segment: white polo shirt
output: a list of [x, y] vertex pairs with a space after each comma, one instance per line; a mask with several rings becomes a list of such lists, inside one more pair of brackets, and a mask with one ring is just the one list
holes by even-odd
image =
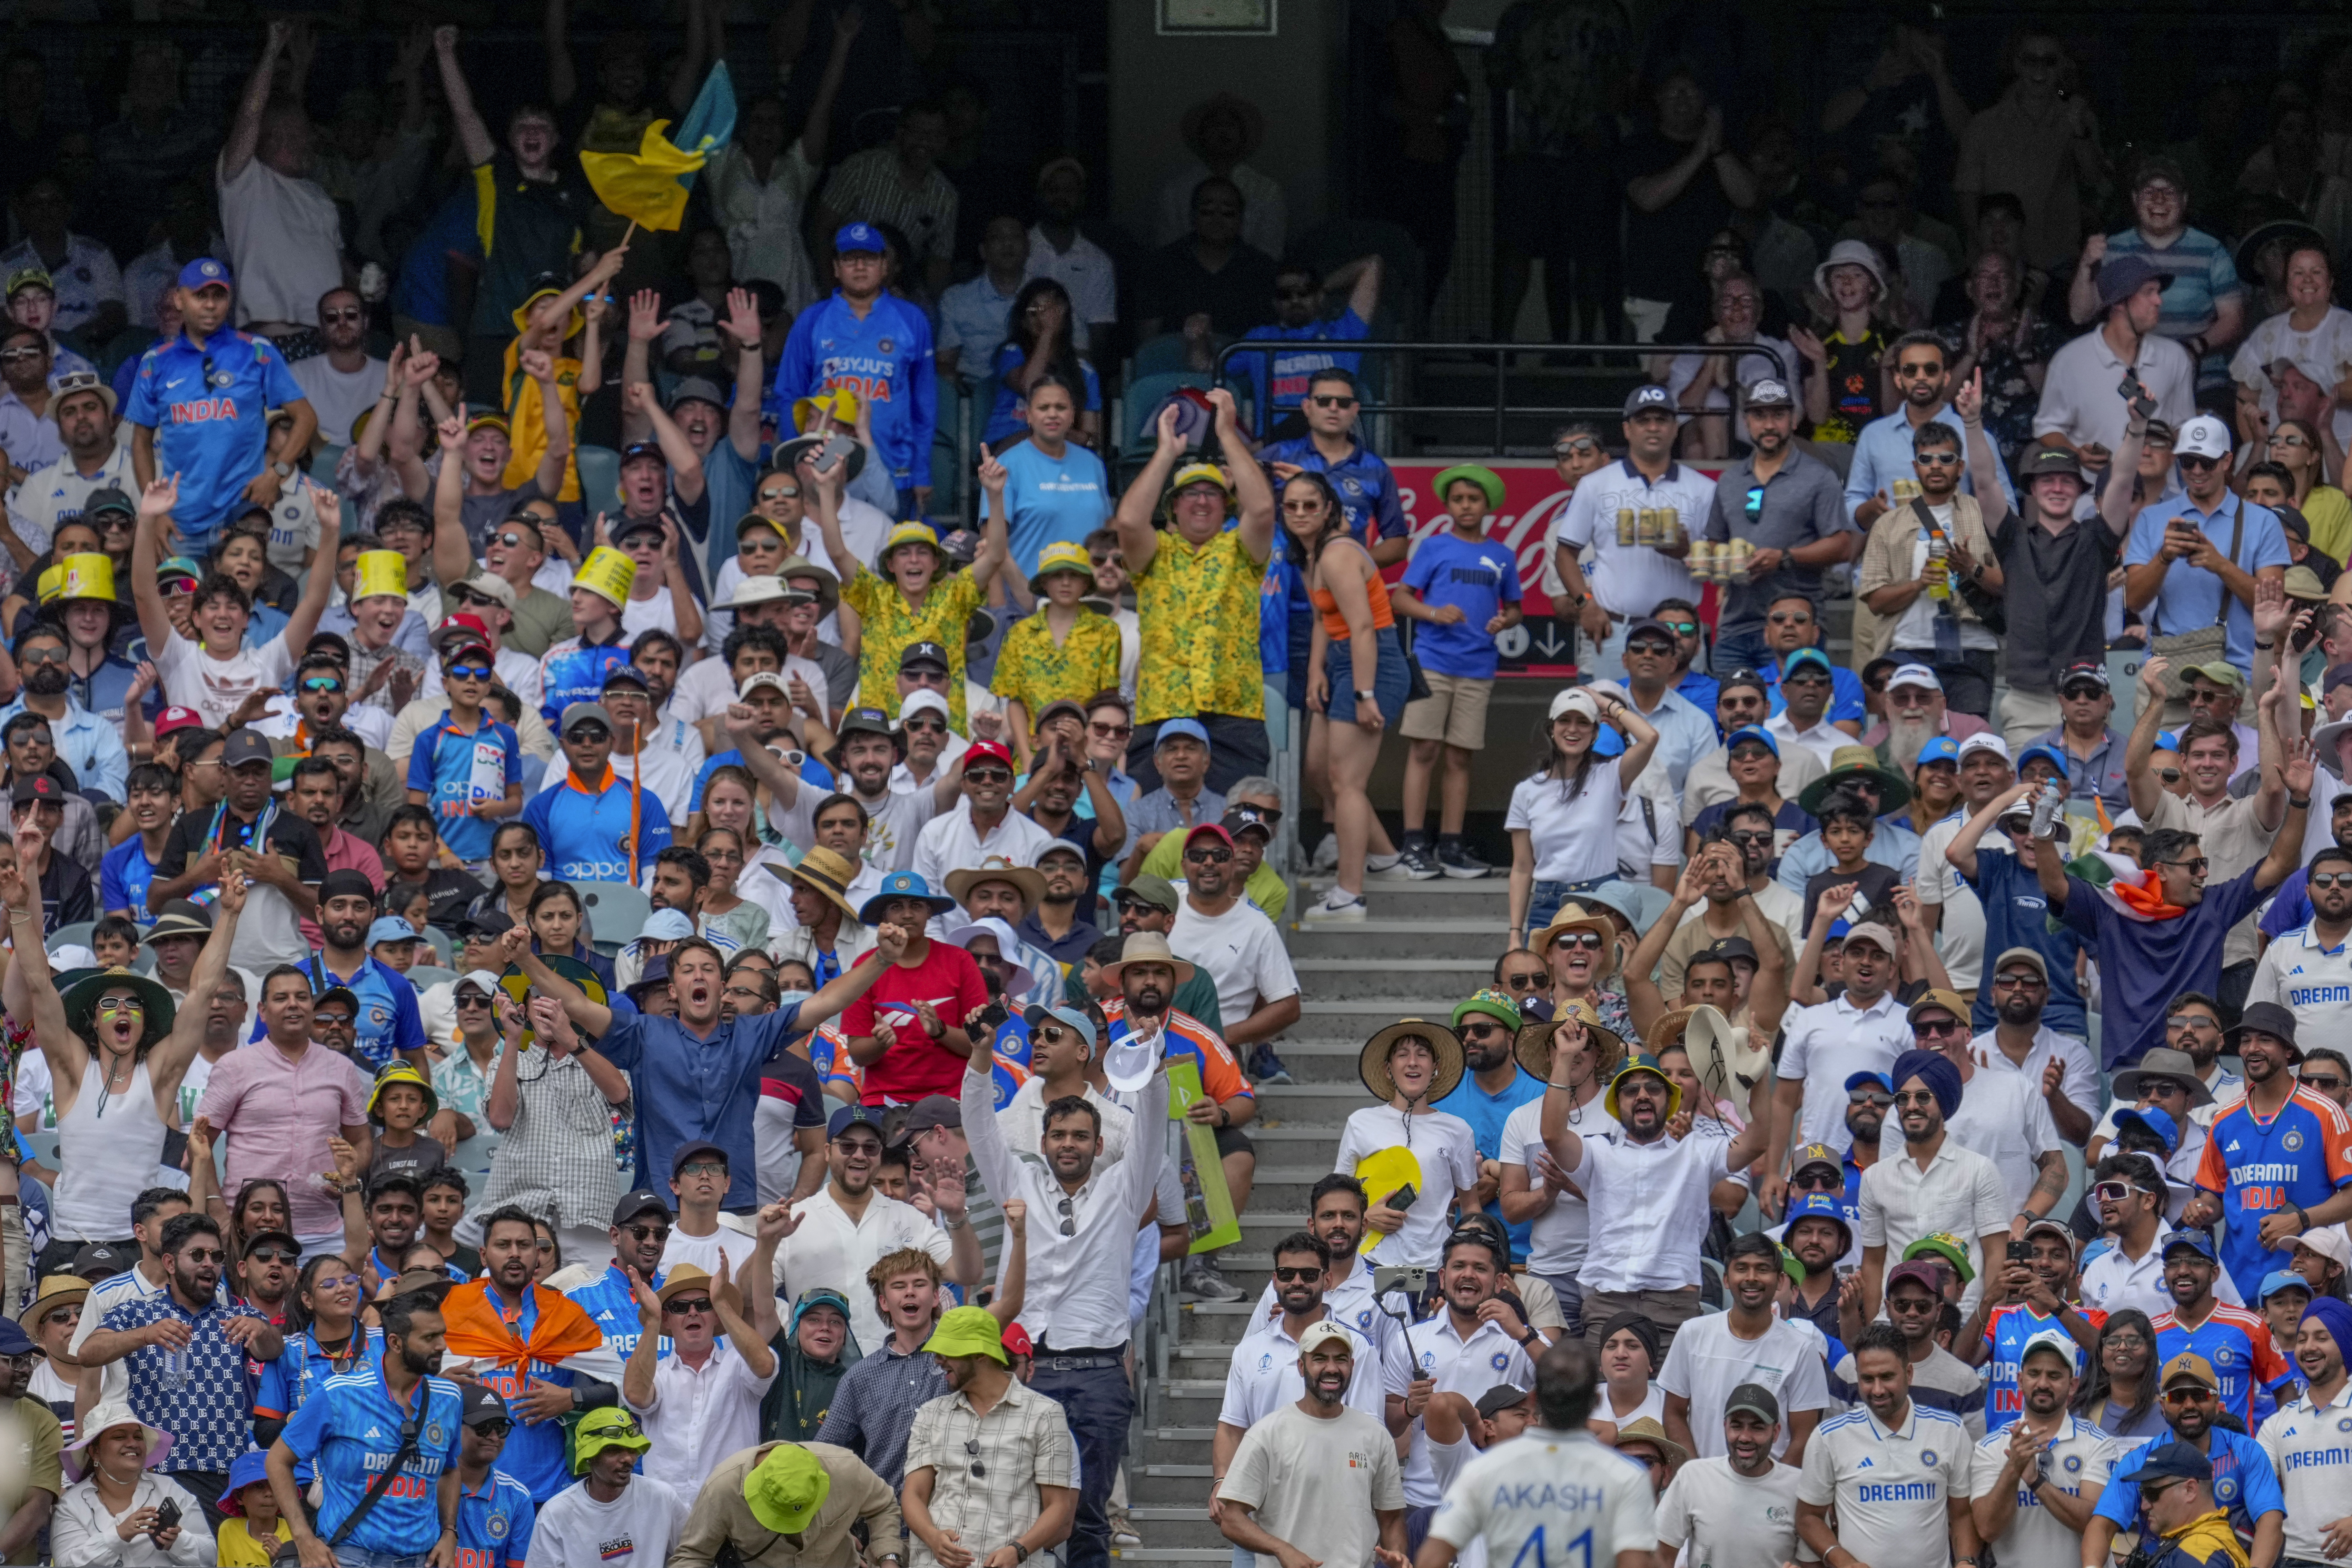
[[1008, 809], [1003, 820], [983, 835], [974, 825], [969, 798], [959, 801], [953, 810], [931, 818], [918, 835], [912, 867], [936, 893], [944, 894], [946, 876], [952, 871], [977, 868], [987, 857], [1003, 856], [1017, 867], [1034, 867], [1044, 850], [1056, 841], [1053, 835], [1017, 810]]
[[1531, 1426], [1520, 1438], [1490, 1448], [1465, 1467], [1431, 1523], [1430, 1535], [1463, 1549], [1483, 1540], [1488, 1563], [1509, 1565], [1583, 1562], [1607, 1565], [1623, 1552], [1654, 1552], [1658, 1540], [1654, 1497], [1647, 1470], [1622, 1458], [1587, 1431], [1563, 1432]]
[[1681, 1467], [1655, 1506], [1658, 1540], [1664, 1545], [1681, 1549], [1678, 1560], [1685, 1568], [1779, 1568], [1798, 1555], [1794, 1522], [1801, 1472], [1796, 1467], [1776, 1462], [1762, 1477], [1740, 1476], [1725, 1456], [1692, 1459]]
[[1728, 1174], [1729, 1132], [1720, 1122], [1696, 1122], [1688, 1137], [1635, 1143], [1622, 1131], [1580, 1137], [1582, 1162], [1566, 1174], [1586, 1194], [1592, 1223], [1586, 1258], [1578, 1277], [1585, 1290], [1678, 1289], [1701, 1284], [1700, 1244], [1707, 1230], [1707, 1200], [1713, 1185]]
[[2257, 1438], [2280, 1482], [2286, 1508], [2285, 1556], [2316, 1562], [2327, 1561], [2326, 1526], [2352, 1511], [2352, 1384], [2347, 1384], [2324, 1406], [2314, 1406], [2307, 1389], [2304, 1397], [2278, 1410], [2262, 1425]]
[[1892, 1159], [1883, 1158], [1863, 1173], [1859, 1192], [1858, 1237], [1865, 1247], [1885, 1246], [1892, 1261], [1911, 1243], [1943, 1231], [1965, 1239], [1975, 1278], [1962, 1301], [1963, 1312], [1971, 1310], [1981, 1289], [1985, 1270], [1980, 1237], [2007, 1230], [2014, 1209], [1999, 1170], [1990, 1160], [1960, 1145], [1948, 1131], [1924, 1171], [1906, 1149]]
[[[1459, 1393], [1474, 1403], [1499, 1384], [1532, 1389], [1534, 1370], [1523, 1348], [1494, 1321], [1482, 1321], [1465, 1340], [1455, 1331], [1450, 1308], [1441, 1308], [1434, 1316], [1413, 1326], [1406, 1335], [1412, 1377], [1433, 1379], [1436, 1392]], [[1411, 1426], [1411, 1448], [1404, 1469], [1408, 1507], [1432, 1506], [1442, 1500], [1429, 1453], [1430, 1444], [1423, 1423], [1417, 1418]]]
[[866, 1273], [879, 1258], [906, 1247], [923, 1250], [946, 1268], [952, 1249], [949, 1235], [914, 1206], [875, 1191], [861, 1217], [855, 1219], [835, 1200], [830, 1181], [793, 1208], [801, 1222], [797, 1229], [779, 1244], [774, 1258], [774, 1278], [779, 1288], [788, 1283], [795, 1295], [814, 1285], [828, 1285], [841, 1290], [850, 1302], [850, 1327], [861, 1346], [880, 1344], [889, 1331], [879, 1316]]
[[655, 1367], [653, 1399], [642, 1406], [628, 1401], [653, 1443], [644, 1460], [644, 1472], [684, 1492], [696, 1490], [722, 1459], [761, 1442], [759, 1405], [775, 1375], [775, 1367], [764, 1377], [755, 1374], [740, 1354], [721, 1338], [699, 1370], [692, 1367], [675, 1353], [664, 1353]]
[[[1531, 1272], [1549, 1276], [1576, 1276], [1587, 1259], [1591, 1213], [1583, 1196], [1574, 1189], [1560, 1188], [1553, 1204], [1529, 1222], [1527, 1266]], [[1540, 1136], [1541, 1095], [1507, 1113], [1499, 1142], [1499, 1163], [1528, 1168], [1529, 1191], [1543, 1192], [1548, 1187], [1533, 1163], [1533, 1156], [1543, 1147]], [[1601, 1096], [1570, 1111], [1570, 1129], [1584, 1138], [1620, 1131], [1619, 1123], [1603, 1110]]]
[[1715, 494], [1716, 481], [1682, 464], [1671, 461], [1654, 484], [1643, 476], [1626, 458], [1585, 476], [1559, 513], [1551, 536], [1553, 545], [1567, 544], [1581, 552], [1588, 585], [1601, 606], [1624, 620], [1647, 616], [1660, 601], [1670, 597], [1696, 601], [1695, 584], [1683, 561], [1649, 546], [1619, 544], [1617, 515], [1620, 510], [1674, 509], [1687, 538], [1703, 538]]
[[[2011, 1215], [2022, 1208], [2039, 1176], [2038, 1155], [2063, 1151], [2037, 1078], [2031, 1079], [2013, 1070], [1978, 1068], [1964, 1086], [1961, 1102], [1947, 1121], [1947, 1138], [1991, 1161], [2000, 1174]], [[1902, 1159], [1905, 1142], [1898, 1120], [1890, 1115], [1882, 1125], [1880, 1163]]]
[[1693, 1320], [1676, 1332], [1656, 1381], [1661, 1389], [1689, 1400], [1689, 1426], [1698, 1455], [1713, 1458], [1728, 1454], [1722, 1426], [1731, 1391], [1751, 1383], [1771, 1391], [1780, 1402], [1784, 1416], [1772, 1449], [1775, 1459], [1785, 1457], [1790, 1436], [1787, 1416], [1800, 1412], [1826, 1410], [1831, 1405], [1819, 1332], [1810, 1335], [1792, 1323], [1775, 1318], [1763, 1335], [1749, 1341], [1733, 1332], [1728, 1313], [1711, 1313]]
[[1906, 1009], [1889, 991], [1868, 1007], [1856, 1006], [1847, 995], [1791, 1012], [1785, 1024], [1785, 1041], [1778, 1072], [1781, 1081], [1801, 1081], [1806, 1088], [1792, 1146], [1820, 1142], [1843, 1152], [1853, 1142], [1844, 1123], [1847, 1102], [1846, 1079], [1857, 1071], [1890, 1073], [1896, 1058], [1914, 1043]]
[[[1401, 1291], [1391, 1291], [1384, 1310], [1371, 1290], [1375, 1267], [1367, 1257], [1359, 1256], [1356, 1267], [1339, 1287], [1326, 1289], [1322, 1301], [1327, 1313], [1335, 1321], [1376, 1342], [1384, 1360], [1394, 1354], [1409, 1368], [1411, 1358], [1404, 1346], [1406, 1326], [1412, 1319], [1412, 1304]], [[1260, 1324], [1279, 1317], [1281, 1311], [1271, 1278], [1263, 1289], [1252, 1321]]]
[[[2135, 1261], [2110, 1241], [2104, 1242], [2104, 1249], [2082, 1267], [2077, 1290], [2083, 1309], [2101, 1310], [2110, 1315], [2124, 1309], [2137, 1309], [2152, 1318], [2171, 1310], [2174, 1304], [2163, 1279], [2161, 1256], [2173, 1227], [2162, 1220], [2146, 1254]], [[2218, 1299], [2232, 1306], [2246, 1305], [2226, 1268], [2218, 1272], [2214, 1289]]]
[[[1993, 1543], [2002, 1568], [2079, 1568], [2081, 1534], [2063, 1526], [2044, 1506], [2036, 1491], [2021, 1484], [2016, 1511], [2009, 1527]], [[2052, 1482], [2069, 1495], [2080, 1497], [2085, 1486], [2103, 1489], [2112, 1468], [2112, 1440], [2094, 1425], [2063, 1414], [2056, 1436], [2049, 1444]], [[1990, 1497], [2000, 1481], [2013, 1427], [1989, 1434], [1978, 1443], [1973, 1460], [1972, 1498]]]
[[2258, 960], [2248, 994], [2248, 1002], [2272, 1002], [2287, 1007], [2295, 1016], [2299, 1036], [2333, 1042], [2352, 1040], [2352, 939], [2329, 949], [2319, 946], [2314, 925], [2309, 922], [2275, 939]]
[[2063, 1062], [2061, 1093], [2089, 1119], [2097, 1120], [2100, 1103], [2100, 1077], [2085, 1042], [2076, 1036], [2063, 1034], [2044, 1025], [2038, 1026], [2023, 1066], [2011, 1062], [1999, 1045], [1996, 1030], [1977, 1035], [1971, 1041], [1970, 1055], [1979, 1068], [2020, 1072], [2032, 1083], [2038, 1096], [2048, 1062], [2055, 1058]]
[[1872, 1568], [1950, 1568], [1948, 1502], [1971, 1496], [1973, 1446], [1958, 1417], [1907, 1401], [1903, 1424], [1888, 1429], [1864, 1406], [1820, 1426], [1807, 1445], [1799, 1490], [1801, 1502], [1835, 1508], [1838, 1542]]
[[[1278, 1316], [1269, 1322], [1259, 1322], [1236, 1344], [1230, 1363], [1217, 1423], [1245, 1430], [1278, 1408], [1305, 1397], [1304, 1380], [1298, 1369], [1299, 1346]], [[1334, 1320], [1350, 1340], [1354, 1354], [1353, 1373], [1343, 1403], [1384, 1422], [1387, 1394], [1406, 1394], [1411, 1373], [1402, 1352], [1384, 1363], [1374, 1345], [1343, 1320]]]

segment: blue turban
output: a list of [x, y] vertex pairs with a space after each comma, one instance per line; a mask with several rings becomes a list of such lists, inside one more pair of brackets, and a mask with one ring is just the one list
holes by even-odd
[[1915, 1047], [1899, 1056], [1890, 1075], [1897, 1090], [1913, 1077], [1921, 1079], [1935, 1096], [1941, 1116], [1948, 1119], [1961, 1104], [1962, 1082], [1958, 1068], [1940, 1051]]
[[2302, 1321], [2320, 1320], [2335, 1341], [2339, 1352], [2348, 1360], [2352, 1360], [2352, 1306], [2332, 1298], [2315, 1295], [2306, 1309]]

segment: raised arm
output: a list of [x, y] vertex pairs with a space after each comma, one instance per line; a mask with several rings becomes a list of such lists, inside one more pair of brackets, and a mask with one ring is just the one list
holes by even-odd
[[1178, 408], [1172, 403], [1162, 410], [1156, 427], [1156, 445], [1152, 455], [1123, 493], [1113, 516], [1112, 524], [1119, 538], [1121, 556], [1131, 575], [1140, 575], [1155, 554], [1159, 537], [1153, 521], [1169, 481], [1185, 448], [1176, 431]]
[[[2253, 813], [2257, 825], [2266, 831], [2274, 831], [2285, 805], [2286, 789], [2283, 768], [2285, 753], [2282, 741], [2292, 712], [2297, 738], [2301, 738], [2296, 664], [2300, 661], [2279, 663], [2268, 689], [2262, 692], [2257, 707], [2258, 764], [2260, 775], [2255, 790]], [[2298, 833], [2294, 847], [2299, 851], [2302, 840]], [[2308, 785], [2296, 794], [2308, 795]]]
[[246, 86], [235, 119], [220, 154], [219, 179], [223, 184], [235, 181], [253, 160], [257, 147], [262, 120], [270, 100], [276, 59], [290, 37], [291, 24], [284, 20], [273, 20], [268, 24], [262, 55]]
[[463, 522], [462, 510], [466, 478], [461, 448], [466, 434], [463, 423], [454, 416], [441, 424], [438, 430], [443, 458], [436, 474], [432, 502], [435, 521], [432, 565], [436, 582], [445, 584], [456, 584], [471, 574], [475, 561]]
[[671, 484], [681, 501], [690, 505], [702, 496], [705, 481], [701, 458], [667, 412], [660, 407], [650, 382], [631, 382], [624, 387], [625, 405], [646, 421], [669, 466]]
[[2055, 825], [2063, 797], [2063, 785], [2050, 779], [2035, 797], [2030, 832], [2036, 844], [2035, 867], [2037, 882], [2053, 916], [2063, 911], [2068, 897], [2069, 877], [2055, 838]]
[[1019, 1198], [1006, 1198], [1000, 1205], [1003, 1216], [1004, 1241], [997, 1286], [988, 1308], [1002, 1327], [1016, 1321], [1025, 1299], [1026, 1246], [1025, 1234], [1026, 1204]]
[[40, 848], [38, 830], [28, 816], [16, 830], [16, 861], [0, 868], [0, 903], [8, 910], [9, 936], [15, 952], [0, 982], [0, 999], [5, 999], [8, 1016], [33, 1023], [36, 1041], [58, 1086], [79, 1085], [89, 1061], [89, 1048], [67, 1026], [61, 999], [55, 986], [41, 935], [42, 912], [37, 890], [25, 879], [20, 868], [35, 862]]
[[1979, 368], [1954, 394], [1951, 405], [1963, 425], [1969, 479], [1989, 535], [1997, 527], [2009, 511], [2000, 460], [1982, 423], [1982, 374]]
[[2010, 807], [2032, 792], [2032, 784], [2021, 783], [2011, 787], [1969, 818], [1945, 851], [1948, 863], [1965, 879], [1973, 881], [1979, 868], [1979, 844]]
[[[824, 168], [832, 112], [845, 76], [851, 47], [863, 23], [862, 6], [854, 0], [834, 14], [832, 41], [826, 63], [816, 88], [800, 139], [803, 154], [813, 168]], [[802, 0], [803, 33], [805, 28], [805, 0]], [[777, 25], [783, 26], [783, 17], [780, 15]]]
[[490, 163], [495, 156], [495, 143], [474, 102], [470, 89], [456, 54], [459, 30], [456, 26], [445, 25], [436, 28], [433, 37], [437, 67], [459, 148], [470, 168]]
[[[322, 569], [310, 572], [301, 595], [281, 635], [289, 651], [299, 651], [309, 644], [327, 606], [334, 583], [334, 572]], [[329, 564], [336, 560], [341, 523], [340, 499], [336, 493], [322, 487], [313, 487], [312, 492], [319, 526], [318, 561]]]
[[1626, 703], [1612, 697], [1603, 697], [1601, 705], [1602, 718], [1619, 729], [1630, 741], [1617, 764], [1621, 789], [1629, 793], [1654, 756], [1660, 739], [1658, 731]]
[[804, 495], [812, 498], [821, 537], [844, 586], [854, 582], [864, 564], [847, 548], [839, 521], [839, 506], [846, 480], [846, 461], [838, 460], [821, 473], [814, 466], [814, 452], [804, 454], [795, 470], [802, 479]]
[[[572, 450], [572, 436], [568, 413], [557, 384], [552, 353], [534, 348], [519, 354], [520, 367], [540, 389], [545, 432], [545, 447], [532, 479], [541, 494], [551, 500], [562, 492]], [[461, 543], [465, 536], [462, 526], [458, 531]]]
[[737, 287], [728, 295], [729, 317], [722, 331], [737, 343], [737, 371], [733, 400], [729, 417], [728, 436], [738, 456], [748, 463], [758, 460], [761, 431], [761, 404], [765, 380], [761, 331], [756, 304], [749, 290]]
[[2127, 740], [2125, 772], [2131, 809], [2145, 822], [2155, 816], [2162, 791], [2147, 764], [2161, 726], [2167, 689], [2168, 658], [2157, 654], [2145, 660], [2138, 674], [2144, 703]]
[[[2256, 872], [2255, 888], [2265, 894], [2284, 882], [2299, 863], [2315, 772], [2315, 754], [2308, 741], [2297, 735], [2281, 747], [2285, 760], [2279, 771], [2286, 814]], [[2313, 1225], [2328, 1223], [2315, 1219]]]
[[1588, 1037], [1583, 1024], [1571, 1016], [1560, 1020], [1553, 1030], [1549, 1047], [1549, 1067], [1539, 1121], [1539, 1132], [1545, 1148], [1564, 1175], [1572, 1176], [1583, 1164], [1581, 1137], [1569, 1127], [1568, 1115], [1571, 1106], [1570, 1066], [1575, 1051], [1583, 1047]]
[[[851, 969], [835, 977], [800, 1005], [798, 1026], [811, 1031], [837, 1016], [874, 984], [885, 967], [896, 963], [906, 949], [907, 934], [898, 927], [886, 922], [874, 930], [877, 946]], [[987, 1058], [988, 1052], [974, 1052], [974, 1060]]]
[[1243, 545], [1253, 561], [1262, 565], [1269, 559], [1274, 542], [1276, 518], [1275, 498], [1265, 473], [1244, 438], [1231, 389], [1220, 387], [1210, 392], [1221, 448], [1231, 473]]
[[2109, 471], [2111, 478], [2099, 500], [2099, 516], [2113, 533], [2121, 538], [2128, 533], [2136, 511], [2137, 467], [2144, 448], [2147, 419], [2154, 407], [2152, 400], [2144, 408], [2137, 401], [2126, 401], [2126, 419], [2123, 436], [2112, 459]]
[[249, 886], [243, 873], [230, 869], [222, 876], [216, 900], [214, 930], [201, 948], [187, 989], [188, 1003], [175, 1011], [173, 1031], [152, 1051], [149, 1064], [151, 1081], [161, 1098], [170, 1099], [202, 1045], [210, 998], [228, 970], [230, 951]]
[[536, 990], [561, 1005], [568, 1019], [593, 1037], [600, 1037], [611, 1030], [614, 1017], [610, 1008], [587, 997], [579, 988], [545, 965], [539, 954], [531, 952], [528, 928], [517, 927], [501, 935], [499, 952], [506, 963], [520, 966]]
[[543, 19], [544, 46], [548, 56], [548, 100], [559, 110], [568, 105], [577, 94], [579, 87], [575, 63], [569, 46], [566, 0], [548, 0]]
[[[146, 481], [139, 502], [131, 559], [131, 584], [134, 605], [152, 657], [160, 658], [173, 632], [157, 580], [160, 559], [159, 535], [175, 508], [179, 489], [178, 474]], [[333, 574], [314, 573], [314, 576]]]

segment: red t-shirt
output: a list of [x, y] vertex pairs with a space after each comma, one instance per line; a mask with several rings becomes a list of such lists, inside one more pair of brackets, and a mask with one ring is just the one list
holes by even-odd
[[896, 1031], [897, 1045], [864, 1069], [864, 1104], [910, 1103], [930, 1094], [959, 1095], [967, 1060], [930, 1040], [912, 1005], [919, 1001], [930, 1003], [944, 1026], [956, 1026], [988, 1000], [986, 987], [975, 963], [965, 950], [934, 939], [919, 965], [887, 965], [873, 986], [844, 1010], [841, 1031], [851, 1039], [873, 1037], [877, 1016]]

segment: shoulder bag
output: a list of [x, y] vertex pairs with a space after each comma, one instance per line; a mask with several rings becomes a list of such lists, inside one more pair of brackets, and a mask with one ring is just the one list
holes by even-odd
[[[2167, 658], [2176, 670], [2223, 658], [2226, 650], [2228, 616], [2233, 597], [2225, 585], [2221, 588], [2219, 615], [2211, 626], [2187, 632], [2153, 636], [2150, 654]], [[2242, 536], [2243, 502], [2234, 506], [2228, 558], [2235, 564]]]
[[[331, 1550], [342, 1544], [372, 1511], [398, 1474], [403, 1465], [415, 1453], [418, 1444], [419, 1426], [430, 1399], [430, 1386], [420, 1380], [412, 1410], [403, 1420], [399, 1441], [387, 1468], [371, 1484], [361, 1500], [326, 1542]], [[290, 1541], [278, 1544], [271, 1554], [271, 1568], [300, 1568], [299, 1546]]]

